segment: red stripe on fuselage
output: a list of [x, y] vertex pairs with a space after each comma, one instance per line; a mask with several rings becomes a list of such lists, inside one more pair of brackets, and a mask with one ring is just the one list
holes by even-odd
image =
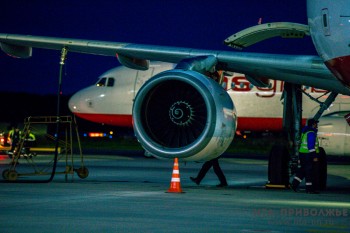
[[[266, 131], [282, 131], [283, 122], [283, 118], [265, 118], [243, 117], [238, 117], [238, 125], [237, 130], [242, 131], [261, 131], [259, 132]], [[306, 123], [306, 119], [302, 119], [301, 125], [304, 126]]]
[[78, 113], [74, 113], [76, 116], [89, 121], [97, 123], [101, 123], [110, 125], [114, 126], [127, 127], [131, 128], [132, 126], [132, 116], [130, 115], [125, 115], [105, 114], [92, 114]]
[[265, 130], [274, 131], [281, 131], [282, 129], [282, 118], [263, 118], [243, 117], [238, 117], [238, 125], [237, 130], [242, 131], [247, 131], [245, 130], [254, 131], [267, 131]]
[[[238, 117], [238, 126], [237, 130], [244, 131], [282, 131], [282, 122], [283, 122], [282, 118], [270, 118]], [[92, 122], [108, 124], [109, 125], [123, 127], [127, 127], [132, 128], [132, 115], [126, 115], [104, 114], [87, 114], [75, 113], [75, 115], [81, 118]], [[304, 125], [306, 120], [304, 118], [301, 125]]]
[[337, 78], [339, 80], [343, 83], [349, 87], [350, 87], [350, 56], [342, 56], [344, 57], [340, 57], [329, 60], [325, 62], [326, 65], [332, 72]]

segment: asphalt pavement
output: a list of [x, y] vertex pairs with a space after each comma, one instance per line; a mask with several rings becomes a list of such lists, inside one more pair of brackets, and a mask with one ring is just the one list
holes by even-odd
[[[3, 179], [0, 183], [0, 232], [8, 233], [27, 232], [159, 232], [350, 232], [350, 172], [349, 165], [332, 163], [328, 168], [328, 188], [320, 194], [306, 194], [303, 189], [298, 193], [284, 189], [265, 189], [267, 178], [267, 161], [259, 159], [225, 158], [219, 160], [229, 184], [227, 188], [217, 188], [218, 180], [211, 169], [200, 185], [193, 184], [188, 177], [195, 176], [203, 163], [179, 163], [181, 193], [167, 193], [170, 187], [174, 164], [173, 160], [160, 160], [132, 155], [84, 155], [84, 164], [89, 170], [88, 176], [82, 180], [75, 172], [65, 175], [66, 167], [65, 157], [59, 160], [56, 174], [51, 182], [45, 182], [50, 176], [50, 156], [39, 155], [30, 163], [26, 158], [21, 158], [16, 168], [19, 174], [15, 182], [8, 182]], [[0, 155], [0, 173], [9, 168], [10, 159], [5, 155]], [[74, 170], [81, 166], [79, 155], [73, 161]], [[37, 175], [36, 172], [43, 173], [43, 168], [48, 175]], [[67, 165], [73, 164], [69, 160]]]

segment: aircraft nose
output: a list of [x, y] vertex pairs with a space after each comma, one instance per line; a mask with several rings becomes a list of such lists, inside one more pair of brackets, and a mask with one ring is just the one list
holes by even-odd
[[71, 112], [75, 114], [75, 113], [79, 113], [81, 110], [82, 98], [81, 100], [81, 95], [79, 92], [75, 94], [69, 99], [68, 106]]
[[96, 93], [92, 92], [91, 88], [86, 88], [76, 93], [70, 98], [68, 102], [68, 106], [71, 112], [76, 115], [80, 116], [82, 114], [89, 114], [94, 112], [95, 110], [93, 103], [94, 103], [94, 98], [95, 94]]

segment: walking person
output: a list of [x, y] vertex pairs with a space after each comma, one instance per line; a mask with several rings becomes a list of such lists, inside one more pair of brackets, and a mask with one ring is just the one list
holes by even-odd
[[218, 159], [219, 159], [218, 157], [211, 160], [205, 162], [202, 167], [197, 176], [198, 177], [190, 177], [191, 180], [198, 185], [199, 185], [202, 180], [211, 167], [213, 167], [214, 171], [218, 178], [220, 182], [217, 186], [218, 187], [224, 187], [228, 186], [226, 178], [219, 164]]

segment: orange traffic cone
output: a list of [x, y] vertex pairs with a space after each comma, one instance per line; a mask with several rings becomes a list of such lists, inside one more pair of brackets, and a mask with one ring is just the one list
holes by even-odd
[[175, 157], [174, 162], [172, 177], [170, 187], [167, 192], [176, 193], [183, 193], [182, 189], [181, 188], [180, 179], [179, 166], [178, 162], [178, 158], [176, 158]]

